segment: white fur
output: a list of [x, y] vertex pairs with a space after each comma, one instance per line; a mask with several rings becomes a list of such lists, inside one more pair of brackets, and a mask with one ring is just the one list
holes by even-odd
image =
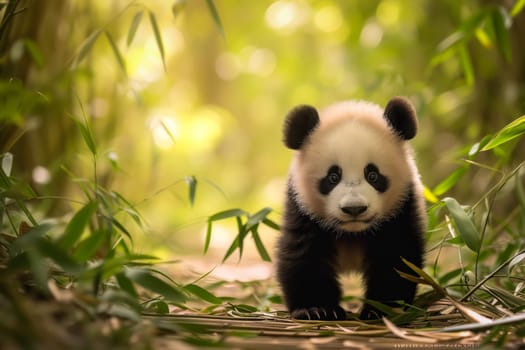
[[[394, 215], [405, 199], [409, 184], [414, 184], [417, 192], [422, 189], [410, 146], [393, 132], [383, 116], [383, 111], [379, 106], [366, 102], [349, 101], [333, 105], [320, 112], [320, 125], [309, 135], [307, 143], [295, 153], [290, 172], [292, 185], [301, 209], [326, 226], [342, 232], [360, 232], [373, 227], [385, 219]], [[374, 163], [390, 182], [386, 192], [380, 194], [364, 179], [364, 169], [368, 163]], [[319, 180], [323, 178], [332, 164], [342, 167], [343, 179], [328, 195], [322, 195], [318, 189]], [[366, 205], [369, 209], [355, 220], [351, 220], [340, 208], [348, 205]], [[414, 194], [416, 198], [421, 197], [418, 192]]]

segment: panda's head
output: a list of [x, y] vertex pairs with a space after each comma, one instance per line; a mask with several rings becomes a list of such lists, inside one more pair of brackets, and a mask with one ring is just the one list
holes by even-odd
[[404, 98], [396, 97], [389, 101], [385, 109], [371, 103], [360, 101], [351, 101], [335, 104], [319, 112], [313, 107], [304, 105], [296, 107], [287, 115], [284, 127], [284, 142], [287, 147], [297, 151], [293, 159], [290, 174], [290, 183], [297, 202], [302, 210], [313, 217], [324, 225], [343, 232], [360, 232], [376, 226], [386, 219], [393, 216], [401, 206], [417, 173], [413, 160], [411, 149], [406, 141], [414, 137], [417, 130], [417, 121], [415, 111], [411, 103]]

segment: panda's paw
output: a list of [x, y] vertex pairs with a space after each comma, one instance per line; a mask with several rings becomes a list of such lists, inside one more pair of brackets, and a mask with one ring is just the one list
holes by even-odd
[[308, 320], [326, 320], [330, 321], [341, 320], [346, 320], [346, 313], [344, 309], [339, 306], [335, 307], [313, 307], [297, 309], [291, 312], [291, 316], [293, 319]]

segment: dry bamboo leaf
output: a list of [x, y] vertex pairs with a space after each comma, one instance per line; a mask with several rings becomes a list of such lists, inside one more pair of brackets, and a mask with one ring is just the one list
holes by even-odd
[[451, 300], [454, 305], [466, 318], [472, 322], [481, 323], [479, 324], [484, 324], [492, 322], [493, 321], [488, 318], [484, 316], [483, 316], [472, 309], [462, 304], [451, 299]]
[[387, 318], [383, 317], [383, 321], [388, 329], [395, 335], [400, 338], [411, 341], [415, 342], [426, 343], [435, 343], [438, 341], [435, 339], [426, 337], [411, 335], [409, 335], [407, 331], [401, 329], [396, 326], [390, 321]]
[[458, 340], [471, 337], [474, 336], [474, 333], [467, 331], [455, 332], [445, 333], [433, 331], [414, 331], [414, 334], [426, 337], [433, 338], [439, 341], [451, 341]]
[[349, 329], [340, 325], [338, 325], [337, 329], [340, 330], [346, 334], [356, 335], [361, 336], [379, 336], [384, 335], [390, 333], [385, 327], [381, 327], [381, 329], [358, 330]]

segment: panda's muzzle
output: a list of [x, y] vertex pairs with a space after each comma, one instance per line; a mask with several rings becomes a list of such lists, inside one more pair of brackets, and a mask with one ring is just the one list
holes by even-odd
[[368, 208], [368, 206], [364, 205], [357, 205], [353, 206], [348, 206], [342, 207], [340, 208], [342, 212], [354, 218], [355, 218], [362, 214], [366, 212]]

